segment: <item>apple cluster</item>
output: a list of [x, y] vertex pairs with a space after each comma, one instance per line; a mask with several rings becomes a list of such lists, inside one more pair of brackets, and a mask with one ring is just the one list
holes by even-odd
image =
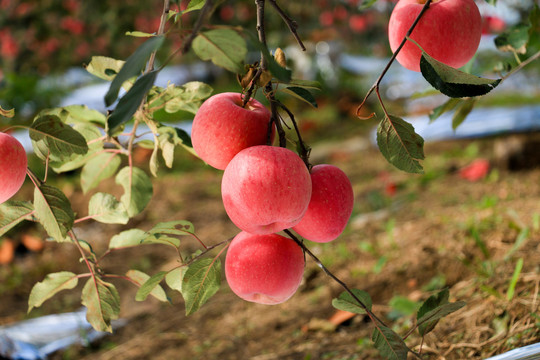
[[27, 158], [25, 150], [21, 143], [19, 141], [9, 134], [0, 132], [0, 204], [10, 199], [21, 188], [26, 176], [27, 164]]
[[195, 152], [207, 163], [215, 168], [224, 170], [221, 188], [224, 207], [230, 219], [241, 231], [231, 242], [225, 259], [225, 273], [227, 281], [232, 291], [245, 300], [263, 304], [276, 304], [284, 302], [294, 294], [301, 283], [304, 267], [304, 253], [295, 241], [276, 233], [291, 228], [304, 238], [316, 242], [328, 242], [334, 240], [343, 232], [352, 212], [354, 196], [351, 183], [343, 171], [335, 166], [326, 164], [314, 166], [310, 171], [302, 159], [294, 152], [286, 148], [271, 145], [275, 133], [274, 124], [270, 128], [271, 113], [259, 102], [252, 98], [243, 107], [243, 95], [238, 93], [222, 93], [213, 96], [204, 102], [193, 120], [192, 131], [192, 141]]

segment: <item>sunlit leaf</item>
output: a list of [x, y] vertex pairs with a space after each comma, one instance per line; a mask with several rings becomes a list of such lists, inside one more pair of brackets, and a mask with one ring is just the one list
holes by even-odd
[[137, 246], [142, 244], [147, 235], [145, 231], [138, 229], [129, 229], [122, 232], [112, 237], [109, 244], [109, 249], [116, 249]]
[[99, 222], [111, 224], [127, 224], [129, 217], [124, 205], [116, 199], [113, 195], [105, 193], [95, 193], [89, 201], [89, 215], [95, 220]]
[[190, 264], [184, 275], [182, 282], [181, 291], [185, 301], [186, 315], [189, 315], [195, 312], [215, 294], [219, 289], [221, 281], [221, 263], [219, 259], [203, 258]]
[[153, 292], [159, 292], [159, 290], [155, 290], [159, 287], [160, 290], [164, 292], [162, 287], [159, 284], [164, 278], [167, 273], [166, 271], [161, 271], [148, 278], [142, 285], [137, 292], [135, 298], [138, 301], [143, 301]]
[[384, 326], [380, 326], [379, 328], [375, 328], [372, 335], [372, 340], [375, 346], [379, 351], [382, 357], [389, 360], [407, 360], [408, 349], [402, 338], [396, 333], [392, 330]]
[[206, 0], [191, 0], [185, 10], [182, 11], [182, 14], [201, 9], [205, 4], [206, 2]]
[[89, 160], [84, 166], [81, 172], [81, 178], [80, 182], [84, 194], [90, 190], [98, 186], [101, 181], [114, 175], [118, 169], [121, 163], [121, 157], [115, 153], [100, 153]]
[[121, 198], [121, 201], [125, 206], [129, 216], [132, 217], [140, 213], [146, 206], [151, 199], [153, 194], [153, 188], [151, 180], [145, 172], [140, 168], [128, 166], [119, 171], [115, 179], [116, 183], [120, 185], [124, 188], [124, 193]]
[[186, 265], [172, 270], [166, 275], [165, 279], [168, 286], [172, 289], [177, 291], [182, 292], [182, 284], [183, 278], [187, 269]]
[[34, 207], [30, 202], [10, 200], [0, 204], [0, 236], [4, 235], [8, 231], [18, 224], [25, 220], [31, 219], [34, 212]]
[[210, 60], [216, 65], [224, 68], [234, 73], [239, 73], [243, 72], [243, 65], [244, 59], [247, 54], [247, 49], [245, 41], [237, 32], [231, 29], [215, 29], [199, 33], [193, 42], [192, 47], [195, 53], [204, 61]]
[[418, 160], [424, 160], [423, 146], [424, 142], [422, 137], [415, 132], [413, 126], [400, 118], [390, 115], [390, 118], [386, 117], [379, 124], [377, 131], [377, 143], [382, 154], [392, 165], [404, 171], [412, 173], [423, 173], [423, 169]]
[[500, 79], [495, 80], [482, 78], [474, 75], [463, 72], [440, 62], [431, 57], [423, 51], [420, 63], [420, 67], [423, 77], [435, 88], [447, 96], [456, 98], [469, 97], [484, 95], [491, 91], [500, 83]]
[[13, 118], [15, 115], [15, 110], [13, 109], [7, 110], [3, 109], [0, 105], [0, 116], [6, 117], [9, 118]]
[[71, 272], [63, 271], [64, 272], [51, 273], [47, 275], [43, 281], [35, 284], [30, 293], [28, 304], [28, 313], [35, 307], [40, 307], [44, 302], [52, 297], [62, 290], [71, 289], [77, 286], [78, 282], [77, 275]]
[[105, 102], [107, 106], [111, 106], [114, 103], [118, 96], [119, 91], [123, 83], [131, 78], [136, 77], [140, 75], [148, 60], [153, 52], [160, 48], [164, 41], [164, 37], [160, 35], [151, 38], [147, 40], [136, 49], [135, 51], [126, 61], [111, 83], [110, 87], [105, 97]]
[[86, 67], [87, 71], [95, 76], [108, 81], [112, 81], [116, 75], [124, 65], [125, 61], [124, 61], [102, 56], [92, 56], [90, 63]]
[[35, 216], [45, 229], [50, 237], [59, 242], [65, 241], [67, 233], [73, 226], [75, 215], [72, 209], [69, 201], [65, 195], [60, 189], [44, 184], [35, 188], [34, 195]]
[[169, 113], [174, 113], [180, 111], [187, 111], [196, 114], [204, 99], [208, 98], [213, 93], [213, 88], [206, 83], [194, 81], [195, 82], [189, 82], [181, 86], [177, 86], [173, 84], [169, 84], [167, 88], [159, 90], [158, 95], [155, 100], [149, 100], [152, 106], [160, 107], [164, 105], [164, 110]]
[[157, 35], [154, 33], [148, 33], [140, 31], [129, 31], [125, 33], [125, 35], [130, 36], [143, 38], [148, 37], [152, 37]]
[[82, 291], [82, 304], [87, 307], [87, 311], [86, 318], [96, 331], [101, 331], [112, 332], [111, 321], [118, 318], [120, 310], [120, 298], [117, 290], [113, 285], [104, 281], [97, 277], [92, 277], [86, 283]]
[[[126, 276], [135, 282], [140, 286], [146, 283], [150, 278], [150, 276], [138, 270], [129, 270], [126, 274]], [[148, 293], [160, 301], [167, 302], [168, 300], [167, 296], [164, 290], [160, 285], [157, 285]]]
[[[365, 314], [366, 312], [363, 306], [360, 305], [356, 299], [354, 299], [352, 295], [347, 292], [342, 292], [339, 297], [332, 300], [332, 305], [336, 308], [340, 310], [346, 311], [359, 314]], [[370, 295], [366, 292], [362, 290], [356, 289], [351, 290], [357, 298], [370, 310], [372, 306], [372, 301]]]
[[44, 160], [49, 156], [50, 160], [60, 162], [70, 160], [72, 156], [77, 154], [82, 155], [88, 153], [88, 146], [85, 138], [70, 126], [62, 122], [59, 117], [51, 115], [45, 115], [36, 118], [29, 129], [29, 133], [33, 146], [35, 152], [37, 156]]

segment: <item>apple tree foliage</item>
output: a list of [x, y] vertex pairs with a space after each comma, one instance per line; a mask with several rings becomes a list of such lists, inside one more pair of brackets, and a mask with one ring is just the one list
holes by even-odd
[[[0, 205], [0, 236], [25, 220], [39, 222], [53, 241], [70, 244], [78, 249], [87, 271], [77, 274], [66, 271], [49, 274], [33, 287], [29, 297], [28, 310], [38, 307], [61, 291], [75, 288], [80, 281], [84, 282], [81, 298], [87, 309], [87, 319], [96, 330], [112, 331], [111, 321], [120, 317], [120, 296], [112, 280], [122, 278], [138, 287], [135, 299], [143, 302], [149, 295], [161, 301], [170, 301], [164, 286], [183, 295], [187, 315], [194, 313], [214, 295], [220, 287], [222, 266], [220, 258], [231, 239], [208, 246], [197, 236], [193, 224], [185, 219], [157, 223], [149, 230], [130, 228], [112, 236], [105, 252], [97, 254], [92, 247], [92, 240], [79, 237], [73, 226], [83, 221], [95, 221], [106, 224], [127, 224], [130, 219], [144, 211], [153, 195], [152, 176], [159, 176], [159, 163], [172, 167], [175, 149], [180, 148], [194, 154], [189, 135], [182, 129], [160, 123], [155, 117], [156, 112], [163, 110], [172, 114], [182, 110], [195, 114], [201, 103], [214, 92], [210, 85], [196, 81], [163, 87], [154, 85], [157, 75], [174, 55], [184, 55], [189, 52], [237, 75], [243, 91], [248, 98], [257, 90], [262, 90], [270, 103], [274, 118], [289, 118], [297, 130], [293, 114], [278, 99], [283, 96], [292, 96], [316, 107], [317, 103], [312, 91], [318, 88], [318, 83], [293, 78], [280, 49], [269, 50], [264, 31], [265, 0], [256, 0], [258, 19], [257, 30], [231, 26], [210, 27], [206, 22], [215, 7], [211, 0], [191, 0], [183, 11], [173, 11], [166, 0], [159, 28], [153, 33], [135, 31], [128, 35], [146, 39], [125, 61], [95, 55], [85, 69], [91, 74], [111, 83], [103, 101], [114, 109], [106, 115], [82, 105], [74, 105], [40, 111], [28, 128], [34, 152], [42, 160], [46, 176], [41, 180], [29, 169], [29, 175], [35, 187], [33, 199], [26, 201], [9, 201]], [[420, 64], [423, 77], [433, 88], [449, 97], [444, 104], [432, 110], [431, 121], [448, 111], [455, 110], [453, 126], [459, 126], [474, 106], [477, 97], [488, 93], [509, 76], [540, 56], [539, 11], [536, 5], [526, 21], [510, 28], [496, 38], [495, 43], [501, 51], [514, 53], [516, 61], [501, 63], [499, 79], [486, 79], [448, 67], [424, 53]], [[332, 279], [339, 282], [346, 290], [331, 303], [335, 308], [369, 316], [374, 325], [372, 341], [383, 357], [390, 359], [406, 359], [409, 352], [418, 357], [404, 342], [408, 335], [400, 336], [371, 311], [372, 300], [366, 291], [349, 288], [332, 274], [294, 234], [285, 230]], [[399, 116], [388, 114], [379, 95], [384, 115], [378, 125], [377, 142], [383, 156], [398, 169], [413, 173], [423, 173], [423, 140], [414, 130], [413, 126]], [[178, 255], [178, 265], [151, 275], [131, 268], [120, 274], [110, 273], [102, 264], [103, 259], [110, 254], [127, 248], [150, 245], [168, 246]], [[78, 170], [83, 194], [95, 189], [104, 179], [114, 178], [124, 191], [120, 197], [98, 191], [89, 199], [87, 215], [81, 217], [73, 211], [69, 199], [62, 191], [47, 181], [52, 175]], [[449, 302], [449, 295], [447, 288], [427, 299], [418, 311], [414, 329], [422, 336], [433, 330], [440, 319], [464, 306], [463, 301]], [[185, 30], [182, 46], [164, 58], [162, 67], [154, 68], [154, 59], [168, 36], [178, 35], [165, 27]], [[151, 149], [150, 174], [133, 164], [133, 150], [139, 147]], [[272, 6], [283, 18], [294, 36], [298, 38], [297, 26], [273, 0], [266, 0], [267, 10]], [[184, 240], [200, 243], [201, 250], [187, 255], [180, 250]], [[192, 29], [182, 29], [182, 17], [189, 13], [198, 14]], [[138, 127], [144, 123], [152, 132], [152, 140], [139, 140]], [[310, 148], [303, 143], [298, 131], [297, 149], [306, 162]], [[260, 60], [252, 64], [245, 63], [249, 48], [261, 52]], [[12, 109], [0, 109], [2, 117], [13, 117]], [[377, 1], [366, 1], [363, 7], [369, 7]], [[378, 90], [377, 82], [366, 96]]]

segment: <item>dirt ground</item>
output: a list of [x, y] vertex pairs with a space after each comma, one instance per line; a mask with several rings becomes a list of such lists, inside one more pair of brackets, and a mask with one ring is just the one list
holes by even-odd
[[[309, 247], [332, 272], [351, 287], [366, 290], [374, 300], [374, 311], [403, 336], [414, 323], [414, 311], [421, 302], [441, 288], [449, 287], [451, 301], [467, 301], [464, 308], [442, 320], [424, 340], [421, 351], [425, 359], [481, 359], [519, 347], [540, 341], [540, 224], [540, 159], [525, 153], [527, 146], [509, 146], [524, 143], [535, 136], [516, 136], [504, 138], [445, 142], [426, 145], [425, 175], [406, 174], [392, 168], [364, 137], [355, 137], [337, 141], [313, 144], [313, 162], [333, 164], [342, 167], [352, 180], [356, 204], [349, 226], [340, 238], [329, 244], [308, 243]], [[341, 322], [332, 318], [337, 312], [330, 303], [343, 289], [327, 276], [308, 257], [304, 280], [297, 294], [282, 305], [266, 306], [244, 302], [231, 292], [224, 281], [219, 292], [196, 313], [186, 318], [181, 295], [167, 289], [173, 304], [164, 304], [150, 298], [142, 303], [134, 301], [135, 287], [116, 281], [122, 298], [122, 317], [128, 323], [89, 347], [75, 346], [52, 355], [50, 359], [175, 359], [266, 360], [379, 359], [370, 341], [373, 326], [367, 318], [359, 315]], [[238, 231], [226, 216], [219, 195], [220, 171], [198, 167], [162, 177], [154, 182], [155, 195], [147, 210], [124, 227], [85, 222], [75, 230], [98, 250], [105, 248], [111, 235], [130, 226], [146, 230], [159, 221], [187, 219], [194, 223], [198, 236], [210, 245], [234, 236]], [[20, 250], [14, 262], [0, 267], [0, 326], [25, 319], [29, 290], [45, 273], [62, 270], [84, 271], [75, 249], [65, 244], [47, 243], [45, 249], [37, 254]], [[152, 244], [113, 256], [104, 267], [122, 271], [134, 266], [151, 274], [174, 265], [174, 253], [167, 247]], [[75, 290], [65, 291], [32, 312], [31, 317], [78, 309], [81, 285]], [[470, 181], [460, 176], [460, 170], [480, 157], [490, 161], [490, 172], [480, 180]], [[524, 260], [511, 298], [511, 280], [519, 258]], [[420, 351], [421, 338], [414, 332], [406, 341], [415, 351]], [[63, 189], [73, 193], [71, 199], [78, 199], [80, 190], [68, 184]], [[74, 208], [84, 215], [84, 197]], [[186, 247], [196, 248], [196, 244], [183, 239]], [[516, 151], [512, 155], [503, 150], [511, 148]]]

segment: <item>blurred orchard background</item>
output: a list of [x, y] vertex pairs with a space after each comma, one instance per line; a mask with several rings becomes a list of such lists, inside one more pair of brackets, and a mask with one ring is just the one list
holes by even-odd
[[[406, 328], [419, 303], [435, 290], [449, 286], [453, 299], [468, 301], [468, 307], [440, 324], [441, 330], [425, 341], [425, 355], [435, 359], [483, 358], [540, 341], [539, 293], [540, 207], [540, 61], [534, 61], [483, 98], [458, 130], [453, 132], [451, 115], [430, 123], [428, 113], [447, 98], [430, 93], [430, 86], [420, 75], [394, 64], [382, 83], [381, 93], [389, 110], [408, 119], [427, 143], [424, 175], [404, 174], [387, 163], [372, 143], [375, 120], [358, 120], [355, 110], [390, 58], [386, 25], [395, 1], [379, 0], [366, 9], [362, 0], [318, 0], [279, 2], [295, 21], [308, 51], [302, 52], [276, 13], [268, 10], [267, 36], [270, 47], [282, 47], [296, 78], [320, 81], [322, 89], [316, 93], [317, 109], [290, 97], [284, 100], [296, 115], [315, 162], [327, 162], [342, 166], [354, 183], [356, 205], [348, 230], [335, 243], [313, 246], [315, 252], [345, 280], [369, 291], [379, 311], [401, 328]], [[278, 308], [242, 303], [227, 290], [190, 319], [183, 318], [183, 310], [149, 301], [141, 304], [127, 298], [126, 324], [111, 335], [87, 348], [75, 346], [50, 355], [58, 359], [114, 359], [175, 358], [180, 350], [189, 359], [375, 359], [365, 322], [358, 316], [335, 320], [331, 300], [340, 290], [310, 263], [300, 293]], [[110, 85], [88, 74], [83, 68], [96, 54], [125, 60], [145, 39], [126, 34], [133, 31], [154, 32], [158, 28], [162, 0], [87, 1], [67, 0], [0, 0], [0, 106], [17, 111], [14, 119], [0, 118], [0, 131], [14, 123], [28, 125], [39, 111], [49, 107], [82, 104], [106, 113], [103, 97]], [[175, 157], [175, 166], [155, 181], [156, 197], [150, 209], [127, 226], [144, 227], [145, 222], [168, 217], [193, 221], [201, 236], [214, 237], [216, 242], [236, 234], [219, 204], [219, 174], [184, 152]], [[26, 316], [26, 302], [32, 285], [57, 268], [77, 265], [77, 253], [56, 252], [58, 244], [43, 242], [44, 233], [27, 224], [8, 234], [14, 244], [14, 256], [0, 257], [0, 326], [14, 324], [27, 318], [76, 310], [80, 305], [78, 297], [66, 294]], [[540, 50], [539, 35], [530, 41], [526, 55], [498, 52], [492, 40], [511, 26], [527, 20], [535, 0], [498, 0], [495, 6], [482, 0], [477, 1], [485, 26], [478, 55], [466, 67], [472, 73], [495, 79], [519, 55], [524, 59]], [[195, 80], [207, 82], [218, 92], [242, 90], [234, 76], [191, 54], [176, 58], [158, 77], [158, 86]], [[253, 1], [220, 1], [209, 24], [241, 26], [255, 33], [255, 6]], [[167, 256], [156, 249], [133, 258], [139, 268], [153, 269], [167, 261]], [[87, 199], [69, 180], [75, 174], [69, 173], [58, 180], [76, 209]], [[157, 64], [181, 44], [181, 28], [174, 28], [158, 55]], [[193, 115], [187, 112], [163, 113], [161, 120], [189, 128]], [[93, 223], [82, 230], [96, 238], [109, 236], [99, 224]], [[196, 12], [184, 16], [182, 29], [189, 29], [196, 19]], [[366, 114], [380, 111], [373, 95], [364, 110]], [[28, 134], [16, 131], [15, 135], [31, 149]], [[39, 245], [33, 247], [22, 241], [30, 233]], [[189, 1], [173, 1], [172, 9], [184, 9]], [[146, 164], [151, 152], [140, 151], [138, 161]], [[31, 197], [31, 183], [27, 186], [17, 197]], [[253, 49], [247, 61], [255, 61], [259, 54]]]

